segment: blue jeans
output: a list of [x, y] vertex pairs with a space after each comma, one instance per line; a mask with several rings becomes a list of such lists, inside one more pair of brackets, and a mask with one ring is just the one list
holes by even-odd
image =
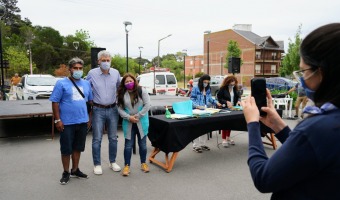
[[92, 144], [92, 150], [93, 162], [95, 166], [97, 165], [101, 165], [101, 144], [104, 128], [104, 124], [106, 127], [108, 136], [109, 144], [109, 157], [110, 163], [114, 163], [116, 161], [117, 147], [117, 133], [118, 119], [119, 121], [117, 106], [113, 108], [101, 108], [94, 106], [93, 105], [92, 122], [93, 137]]
[[137, 125], [134, 123], [133, 122], [131, 133], [131, 140], [125, 139], [124, 155], [125, 165], [129, 165], [130, 167], [130, 163], [132, 154], [133, 145], [135, 140], [135, 138], [137, 134], [138, 141], [139, 151], [141, 163], [145, 163], [146, 161], [146, 156], [147, 152], [146, 141], [147, 136], [144, 136], [141, 140], [141, 138]]

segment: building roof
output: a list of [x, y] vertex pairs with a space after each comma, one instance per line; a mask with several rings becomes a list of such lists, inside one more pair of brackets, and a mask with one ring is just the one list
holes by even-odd
[[[278, 49], [283, 51], [284, 49], [284, 45], [283, 41], [277, 41], [273, 40], [271, 36], [266, 36], [262, 37], [250, 31], [239, 30], [233, 29], [233, 31], [240, 35], [249, 41], [263, 49], [263, 45], [265, 45], [265, 48], [268, 49]], [[269, 45], [267, 47], [267, 44], [271, 44]]]

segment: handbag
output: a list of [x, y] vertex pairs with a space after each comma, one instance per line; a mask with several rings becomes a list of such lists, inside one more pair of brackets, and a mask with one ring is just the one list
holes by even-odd
[[[71, 78], [69, 78], [80, 94], [85, 100], [85, 95], [83, 93], [78, 87], [75, 83]], [[88, 102], [86, 102], [87, 110], [88, 113], [90, 113], [92, 109], [92, 105]]]

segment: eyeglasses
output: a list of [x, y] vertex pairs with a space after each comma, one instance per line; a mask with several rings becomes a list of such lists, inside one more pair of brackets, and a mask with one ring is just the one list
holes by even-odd
[[293, 72], [293, 74], [299, 77], [304, 77], [304, 75], [305, 71], [312, 70], [311, 68], [307, 68], [309, 69], [298, 70]]

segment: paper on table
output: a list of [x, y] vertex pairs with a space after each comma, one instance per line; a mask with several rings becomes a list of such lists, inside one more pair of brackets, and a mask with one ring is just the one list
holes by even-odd
[[171, 118], [174, 119], [183, 119], [190, 118], [193, 116], [181, 114], [171, 114]]
[[176, 102], [172, 104], [173, 109], [175, 113], [176, 114], [180, 114], [192, 116], [193, 115], [192, 106], [192, 101], [190, 100], [188, 101]]
[[212, 114], [214, 114], [220, 112], [221, 109], [211, 108], [207, 108], [206, 111]]

